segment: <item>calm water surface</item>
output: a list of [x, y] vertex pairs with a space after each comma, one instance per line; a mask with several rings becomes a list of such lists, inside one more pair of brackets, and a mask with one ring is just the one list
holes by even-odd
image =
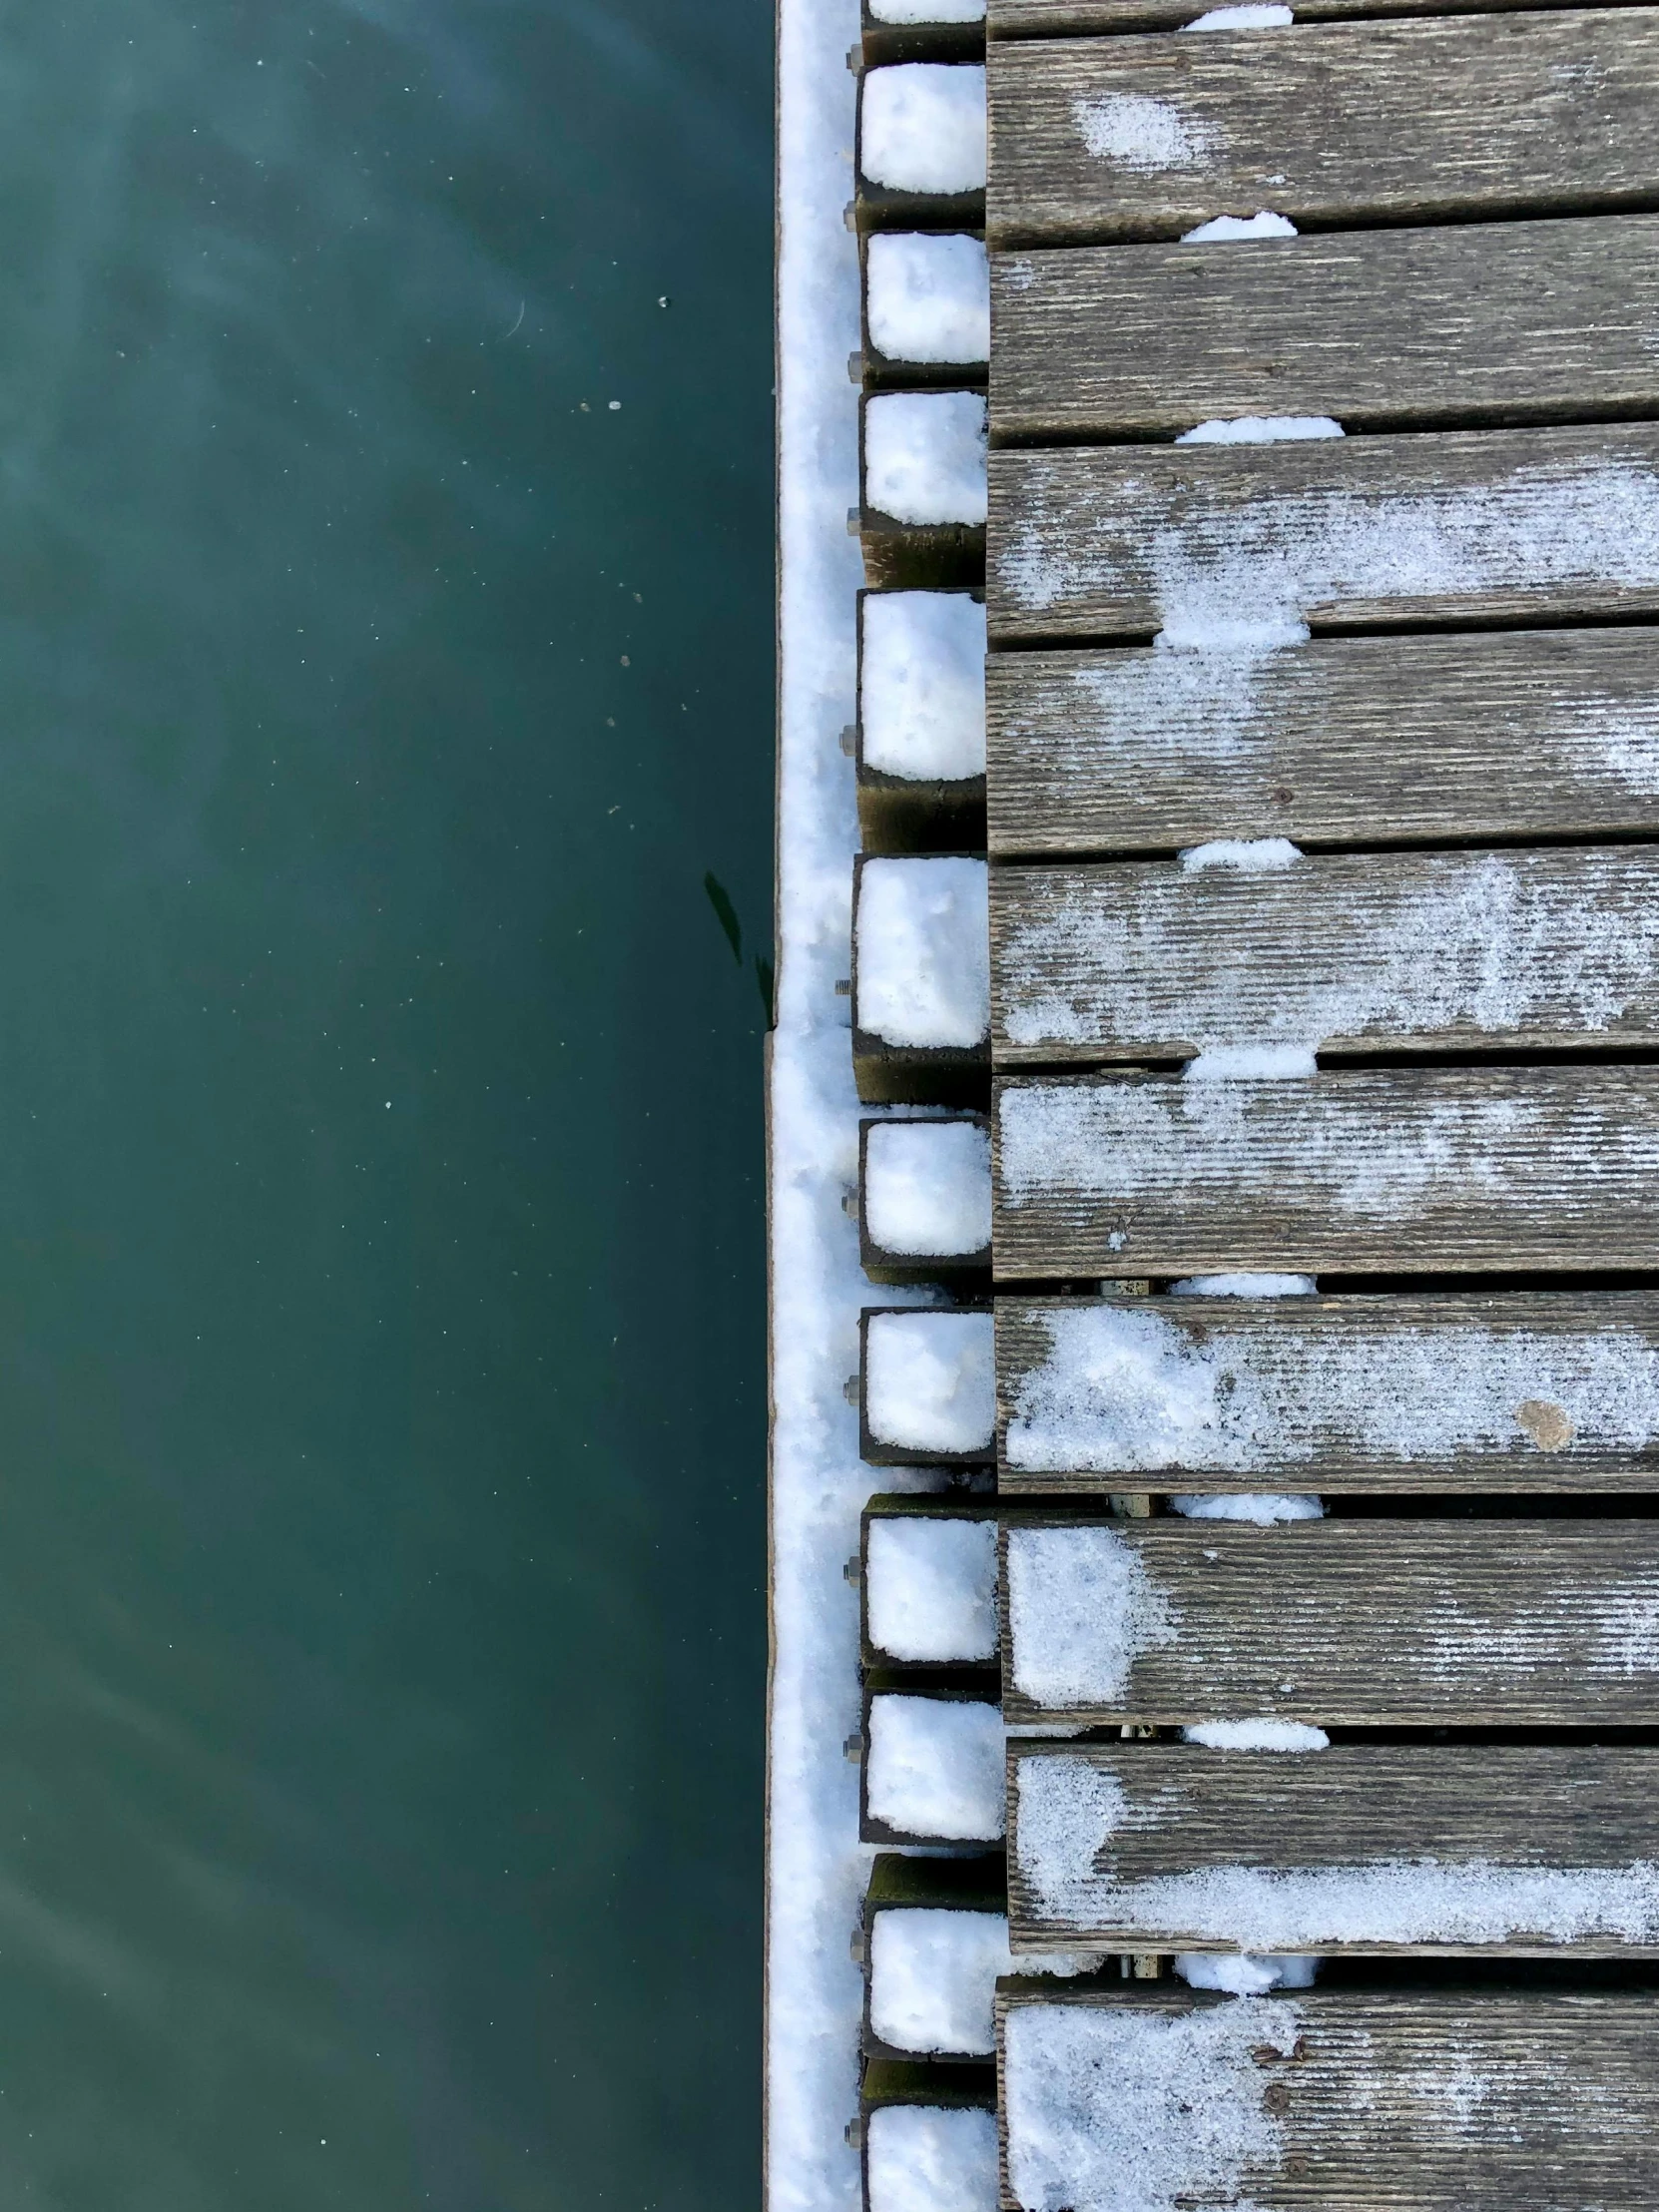
[[[0, 26], [0, 2206], [91, 2212], [742, 2207], [756, 2192], [764, 1435], [759, 1078], [770, 854], [770, 14], [755, 0], [699, 11], [665, 0], [36, 0]], [[704, 885], [711, 870], [730, 899], [741, 961]]]

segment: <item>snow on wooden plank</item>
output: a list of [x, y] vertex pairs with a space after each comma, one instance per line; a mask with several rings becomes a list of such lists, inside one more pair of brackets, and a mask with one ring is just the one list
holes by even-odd
[[998, 1068], [1096, 1064], [1277, 1051], [1445, 1049], [1481, 1045], [1530, 1050], [1659, 1043], [1659, 850], [1633, 846], [1310, 856], [1281, 839], [1198, 845], [1177, 861], [1001, 866], [990, 871], [992, 1054]]
[[1659, 1068], [1561, 1065], [1321, 1072], [1311, 1077], [1255, 1080], [1116, 1076], [1000, 1079], [993, 1122], [993, 1271], [999, 1281], [1251, 1271], [1382, 1273], [1650, 1268], [1659, 1266], [1659, 1216], [1651, 1201], [1659, 1174]]
[[1300, 1751], [1205, 1746], [1201, 1743], [1063, 1744], [1013, 1739], [1009, 1749], [1009, 1913], [1013, 1949], [1242, 1950], [1259, 1955], [1506, 1952], [1512, 1955], [1659, 1956], [1659, 1750], [1647, 1745], [1342, 1744]]
[[[1213, 661], [1192, 680], [1249, 679], [1261, 658], [1299, 640], [1309, 628], [1588, 618], [1659, 610], [1659, 424], [1606, 425], [1225, 445], [994, 451], [990, 454], [987, 605], [991, 640], [1161, 636], [1161, 651]], [[1234, 265], [1268, 249], [1256, 246], [1221, 257]]]
[[1306, 1727], [1397, 1725], [1650, 1726], [1659, 1722], [1659, 1521], [1611, 1519], [1315, 1519], [1268, 1526], [1164, 1516], [1087, 1523], [1025, 1515], [1002, 1528], [1003, 1708], [1008, 1725], [1061, 1718], [1087, 1725], [1198, 1725], [1233, 1720], [1294, 1722]]
[[1135, 648], [992, 654], [986, 666], [990, 851], [1003, 856], [1171, 850], [1215, 839], [1278, 836], [1330, 844], [1603, 833], [1652, 834], [1659, 826], [1659, 634], [1645, 627], [1614, 627], [1318, 640], [1252, 655]]
[[1651, 1292], [1502, 1293], [1498, 1295], [998, 1300], [995, 1318], [1000, 1493], [1111, 1493], [1142, 1485], [1189, 1493], [1652, 1491], [1659, 1483], [1659, 1297]]
[[1659, 147], [1651, 122], [1659, 97], [1659, 9], [1633, 8], [1465, 18], [1433, 17], [1279, 30], [1248, 37], [1171, 36], [1116, 40], [992, 41], [988, 51], [989, 173], [986, 222], [993, 244], [1018, 247], [1175, 238], [1219, 215], [1249, 216], [1265, 206], [1298, 224], [1416, 223], [1651, 205], [1659, 190]]
[[1055, 2212], [1059, 2206], [1131, 2204], [1148, 2212], [1248, 2204], [1261, 2212], [1386, 2207], [1388, 2212], [1540, 2212], [1566, 2206], [1645, 2212], [1659, 2193], [1659, 2009], [1653, 1988], [1459, 1988], [1398, 1984], [1345, 1985], [1239, 1999], [1179, 1987], [1007, 1988], [997, 1998], [1003, 2204], [1013, 2212]]
[[1659, 406], [1659, 216], [1627, 215], [1566, 221], [1477, 224], [1263, 239], [1244, 244], [1176, 244], [992, 255], [991, 283], [996, 339], [990, 373], [990, 429], [997, 438], [1051, 439], [1170, 435], [1219, 417], [1334, 417], [1350, 429], [1428, 428], [1654, 412]]
[[[1175, 30], [1193, 27], [1202, 13], [1194, 0], [986, 0], [986, 22], [991, 41]], [[1434, 6], [1406, 5], [1406, 0], [1296, 0], [1295, 22], [1308, 24], [1354, 17], [1506, 13], [1554, 4], [1552, 0], [1435, 0]], [[1286, 24], [1247, 27], [1212, 26], [1204, 35], [1210, 42], [1236, 44], [1241, 52], [1254, 50]], [[1632, 0], [1613, 0], [1613, 6], [1628, 6]]]

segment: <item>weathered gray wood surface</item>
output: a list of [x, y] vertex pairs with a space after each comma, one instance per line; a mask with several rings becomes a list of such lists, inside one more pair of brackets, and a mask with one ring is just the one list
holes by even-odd
[[[1246, 2202], [1264, 2212], [1648, 2212], [1659, 2196], [1659, 2002], [1654, 1989], [1470, 1989], [1373, 1985], [1295, 1990], [1246, 2004], [1210, 1992], [1124, 1983], [1120, 1988], [1008, 1987], [997, 1998], [1004, 2207], [1053, 2205], [1021, 2150], [1038, 2113], [1060, 2164], [1076, 2157], [1103, 2202], [1110, 2179], [1153, 2157], [1161, 2202], [1206, 2208]], [[1165, 2123], [1148, 2141], [1150, 2099]]]
[[[1373, 1879], [1367, 1904], [1348, 1898], [1345, 1936], [1344, 1901], [1322, 1899], [1318, 1884], [1287, 1902], [1272, 1947], [1341, 1955], [1504, 1953], [1659, 1957], [1659, 1749], [1626, 1745], [1342, 1745], [1300, 1754], [1220, 1750], [1175, 1743], [1057, 1745], [1012, 1739], [1009, 1748], [1008, 1907], [1012, 1947], [1187, 1950], [1239, 1948], [1215, 1929], [1224, 1886], [1207, 1898], [1204, 1878], [1229, 1869], [1245, 1873], [1232, 1892], [1237, 1907], [1250, 1911], [1250, 1872], [1280, 1876], [1348, 1870]], [[1098, 1827], [1102, 1840], [1092, 1867], [1047, 1894], [1040, 1879], [1051, 1867], [1039, 1827], [1029, 1869], [1022, 1856], [1018, 1821], [1024, 1781], [1054, 1757], [1067, 1763], [1060, 1791], [1096, 1776], [1102, 1806], [1117, 1801], [1117, 1827], [1077, 1804], [1082, 1860]], [[1455, 1936], [1457, 1899], [1430, 1899], [1426, 1882], [1389, 1884], [1387, 1863], [1420, 1869], [1425, 1861], [1464, 1876], [1476, 1891], [1484, 1869], [1568, 1878], [1519, 1896], [1462, 1897], [1462, 1910], [1485, 1936]], [[1599, 1869], [1624, 1877], [1614, 1884], [1586, 1883], [1569, 1904], [1571, 1875]]]
[[[1315, 1520], [1267, 1526], [1156, 1516], [1150, 1520], [1063, 1524], [1054, 1543], [1030, 1516], [1002, 1529], [1004, 1713], [1009, 1725], [1062, 1714], [1090, 1724], [1186, 1725], [1237, 1718], [1275, 1718], [1317, 1725], [1653, 1725], [1659, 1716], [1659, 1521], [1599, 1519]], [[1073, 1596], [1081, 1581], [1098, 1590], [1097, 1634], [1082, 1635]], [[1116, 1695], [1047, 1695], [1045, 1683], [1065, 1679], [1115, 1683]]]
[[1659, 195], [1659, 10], [1632, 7], [1298, 27], [1248, 37], [1183, 35], [1119, 40], [991, 41], [988, 50], [989, 175], [986, 222], [994, 245], [1046, 246], [1094, 241], [1172, 239], [1216, 216], [1271, 208], [1302, 226], [1502, 217], [1652, 204]]
[[[1174, 30], [1193, 23], [1204, 10], [1195, 11], [1194, 0], [987, 0], [987, 26], [991, 41]], [[1553, 0], [1436, 0], [1432, 7], [1409, 6], [1405, 0], [1301, 0], [1295, 11], [1297, 23], [1420, 14], [1443, 15], [1508, 12], [1553, 4]], [[1202, 35], [1209, 39], [1256, 43], [1281, 34], [1280, 30], [1213, 31]], [[1613, 7], [1629, 4], [1629, 0], [1612, 0]]]
[[1011, 865], [990, 870], [992, 1062], [1006, 1068], [1155, 1060], [1260, 1044], [1325, 1049], [1439, 1049], [1487, 1044], [1529, 1050], [1659, 1042], [1659, 852], [1649, 846], [1564, 846], [1506, 850], [1306, 856], [1263, 871], [1173, 861]]
[[[1526, 1292], [1493, 1295], [997, 1300], [998, 1492], [1108, 1494], [1137, 1481], [1188, 1492], [1358, 1492], [1648, 1491], [1659, 1487], [1659, 1294]], [[1142, 1355], [1122, 1370], [1107, 1355], [1120, 1343]]]
[[1322, 640], [1267, 654], [1205, 682], [1196, 658], [1139, 648], [993, 654], [987, 662], [990, 850], [1003, 856], [1174, 849], [1221, 837], [1271, 836], [1337, 844], [1653, 830], [1659, 827], [1659, 630], [1616, 627]]
[[1329, 1071], [1302, 1080], [1191, 1082], [1166, 1077], [1002, 1078], [997, 1085], [993, 1138], [994, 1272], [998, 1281], [1254, 1270], [1354, 1273], [1659, 1267], [1659, 1068], [1540, 1064], [1518, 1068]]
[[[1582, 618], [1659, 610], [1659, 425], [1607, 424], [1563, 429], [1529, 429], [1223, 446], [993, 450], [989, 456], [988, 611], [992, 641], [1097, 636], [1147, 638], [1165, 627], [1177, 642], [1217, 642], [1218, 623], [1261, 626], [1233, 636], [1242, 676], [1299, 619], [1320, 627]], [[1256, 247], [1212, 252], [1249, 257]]]
[[1226, 244], [1122, 247], [992, 255], [991, 432], [1000, 439], [1176, 434], [1206, 420], [1249, 415], [1334, 416], [1350, 429], [1428, 428], [1654, 412], [1659, 406], [1659, 216], [1624, 215], [1569, 221], [1455, 225]]

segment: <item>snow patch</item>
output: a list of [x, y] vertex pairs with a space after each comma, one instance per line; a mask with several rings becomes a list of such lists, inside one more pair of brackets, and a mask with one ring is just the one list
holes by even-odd
[[1155, 174], [1204, 166], [1222, 143], [1214, 127], [1202, 118], [1186, 116], [1172, 101], [1136, 94], [1114, 94], [1073, 99], [1071, 110], [1074, 125], [1088, 154], [1136, 174]]
[[1221, 1990], [1236, 1995], [1261, 1995], [1276, 1987], [1312, 1987], [1322, 1960], [1313, 1956], [1258, 1955], [1218, 1952], [1186, 1952], [1175, 1955], [1174, 1971], [1193, 1988]]
[[1329, 416], [1244, 416], [1205, 421], [1178, 435], [1174, 442], [1179, 445], [1196, 444], [1249, 444], [1341, 437], [1346, 434], [1341, 423]]
[[1295, 843], [1283, 836], [1248, 840], [1220, 839], [1183, 849], [1179, 855], [1179, 865], [1185, 873], [1220, 867], [1247, 874], [1278, 873], [1292, 867], [1304, 855]]
[[1269, 1525], [1322, 1518], [1326, 1510], [1320, 1497], [1310, 1494], [1229, 1493], [1221, 1494], [1174, 1494], [1169, 1500], [1174, 1511], [1185, 1518]]
[[905, 525], [984, 524], [987, 512], [986, 467], [986, 403], [983, 394], [969, 391], [879, 393], [864, 401], [864, 501], [868, 507]]
[[1213, 1749], [1299, 1753], [1323, 1751], [1330, 1748], [1330, 1738], [1323, 1729], [1308, 1724], [1272, 1719], [1212, 1721], [1182, 1728], [1182, 1740]]
[[1235, 1273], [1198, 1276], [1178, 1280], [1170, 1285], [1171, 1296], [1257, 1298], [1306, 1297], [1318, 1295], [1315, 1278], [1306, 1275], [1277, 1273]]
[[874, 1517], [867, 1523], [865, 1542], [865, 1603], [869, 1641], [881, 1654], [906, 1663], [978, 1662], [995, 1658], [998, 1639], [996, 1600], [996, 1525], [989, 1519], [947, 1518], [929, 1515]]
[[869, 1815], [900, 1836], [951, 1842], [997, 1842], [1004, 1833], [1004, 1741], [1000, 1709], [996, 1704], [884, 1693], [871, 1699], [865, 1781]]
[[1288, 219], [1272, 211], [1263, 210], [1248, 218], [1225, 215], [1208, 220], [1182, 235], [1181, 244], [1237, 242], [1295, 237], [1299, 235], [1295, 225]]
[[869, 1240], [883, 1253], [907, 1257], [967, 1257], [987, 1251], [991, 1236], [991, 1176], [989, 1130], [978, 1124], [961, 1120], [918, 1121], [877, 1122], [868, 1132], [864, 1151], [863, 1220]]
[[891, 25], [982, 22], [985, 16], [985, 0], [869, 0], [869, 14], [875, 22]]
[[989, 281], [987, 253], [982, 241], [970, 235], [875, 233], [866, 242], [866, 319], [872, 346], [888, 360], [920, 363], [975, 364], [987, 360], [989, 345]]
[[940, 1908], [887, 1908], [871, 1916], [870, 2022], [876, 2036], [893, 2047], [920, 2054], [989, 2055], [994, 2049], [994, 1996], [997, 1977], [1033, 1972], [1069, 1977], [1098, 1970], [1099, 1953], [1040, 1953], [1013, 1958], [1008, 1948], [1008, 1923], [1005, 1915]]
[[1104, 1527], [1014, 1528], [1007, 1535], [1007, 1563], [1012, 1685], [1020, 1695], [1043, 1707], [1115, 1706], [1127, 1696], [1132, 1665], [1141, 1653], [1177, 1642], [1179, 1614], [1162, 1587], [1149, 1574], [1136, 1547]]
[[985, 67], [981, 64], [908, 63], [875, 68], [862, 77], [859, 147], [860, 172], [866, 180], [895, 191], [950, 196], [984, 189], [986, 178]]
[[1293, 9], [1290, 5], [1276, 4], [1276, 0], [1237, 0], [1237, 4], [1226, 5], [1210, 10], [1180, 28], [1187, 32], [1200, 31], [1287, 27], [1294, 21]]
[[1182, 1073], [1186, 1081], [1198, 1082], [1224, 1080], [1281, 1080], [1311, 1077], [1318, 1072], [1316, 1053], [1308, 1047], [1279, 1044], [1209, 1046], [1187, 1063]]
[[896, 2104], [878, 2107], [869, 2114], [867, 2132], [868, 2212], [997, 2212], [999, 2188], [997, 2127], [994, 2112], [978, 2109]]
[[986, 1451], [994, 1440], [995, 1412], [993, 1316], [985, 1312], [872, 1313], [864, 1338], [863, 1406], [871, 1438], [880, 1444], [925, 1455]]
[[863, 600], [859, 704], [863, 761], [868, 769], [911, 780], [959, 781], [985, 774], [985, 695], [986, 615], [984, 605], [964, 593], [910, 591], [866, 594]]
[[972, 1048], [987, 1036], [990, 1016], [987, 863], [980, 858], [953, 856], [905, 856], [868, 858], [860, 873], [855, 930], [856, 957], [855, 988], [856, 1021], [862, 1030], [895, 1046]]

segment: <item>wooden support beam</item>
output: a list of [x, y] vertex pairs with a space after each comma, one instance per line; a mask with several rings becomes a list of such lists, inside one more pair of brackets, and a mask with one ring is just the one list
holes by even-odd
[[1659, 321], [1659, 216], [1629, 216], [1372, 231], [1224, 245], [1172, 245], [993, 254], [990, 425], [996, 439], [1055, 440], [1173, 435], [1210, 420], [1242, 416], [1333, 416], [1351, 430], [1420, 429], [1639, 414], [1659, 411], [1659, 352], [1649, 340]]
[[1116, 1495], [1136, 1480], [1181, 1493], [1649, 1492], [1659, 1489], [1659, 1293], [1526, 1293], [1493, 1295], [998, 1300], [995, 1319], [1000, 1494]]
[[1615, 627], [1315, 640], [1237, 664], [1138, 648], [992, 654], [986, 665], [990, 852], [1002, 857], [1170, 850], [1222, 837], [1279, 837], [1330, 845], [1595, 834], [1653, 834], [1659, 828], [1659, 630]]
[[1261, 1270], [1319, 1274], [1659, 1268], [1659, 1217], [1651, 1202], [1659, 1172], [1659, 1067], [1560, 1065], [1330, 1072], [1284, 1081], [1185, 1081], [1165, 1077], [1003, 1078], [996, 1087], [994, 1162], [994, 1274], [999, 1282]]
[[1003, 1709], [1008, 1726], [1060, 1717], [1086, 1725], [1193, 1725], [1229, 1719], [1275, 1719], [1317, 1726], [1656, 1726], [1659, 1712], [1659, 1521], [1314, 1519], [1269, 1526], [1175, 1518], [1042, 1524], [1034, 1515], [1002, 1529]]
[[1248, 865], [1169, 862], [1001, 866], [990, 871], [992, 1055], [998, 1069], [1142, 1062], [1264, 1047], [1402, 1052], [1493, 1046], [1529, 1051], [1659, 1045], [1659, 848], [1559, 846], [1517, 850], [1302, 856], [1272, 843]]
[[1174, 238], [1218, 215], [1250, 216], [1266, 206], [1304, 228], [1376, 223], [1416, 224], [1650, 206], [1659, 198], [1659, 146], [1652, 125], [1659, 94], [1659, 10], [1631, 7], [1468, 17], [1445, 16], [1302, 27], [1255, 34], [992, 42], [987, 59], [990, 145], [987, 221], [992, 243], [1005, 248]]
[[1643, 423], [1228, 445], [991, 452], [987, 611], [992, 642], [1099, 637], [1147, 640], [1163, 628], [1175, 644], [1219, 646], [1229, 622], [1242, 682], [1251, 680], [1264, 654], [1294, 638], [1298, 622], [1318, 629], [1582, 620], [1659, 612], [1659, 425]]
[[1009, 1911], [1013, 1950], [1140, 1947], [1354, 1956], [1398, 1954], [1659, 1957], [1659, 1748], [1627, 1745], [1339, 1744], [1302, 1754], [1172, 1743], [1065, 1745], [1014, 1738], [1009, 1744]]
[[1062, 2202], [1105, 2203], [1126, 2172], [1147, 2177], [1146, 2203], [1220, 2206], [1247, 2202], [1265, 2212], [1549, 2212], [1564, 2206], [1647, 2212], [1659, 2189], [1659, 1989], [1470, 1988], [1374, 1982], [1298, 1990], [1246, 2002], [1165, 1982], [1161, 1987], [1010, 1988], [998, 1998], [999, 2102], [1003, 2143], [1003, 2205], [1010, 2212], [1044, 2212]]

